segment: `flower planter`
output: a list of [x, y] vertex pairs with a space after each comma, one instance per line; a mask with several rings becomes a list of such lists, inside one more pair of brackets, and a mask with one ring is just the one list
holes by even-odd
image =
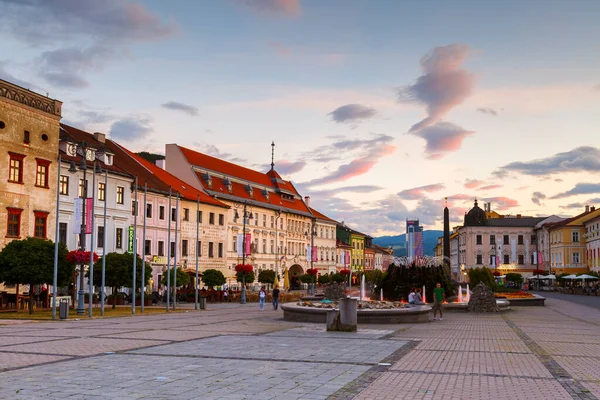
[[109, 298], [107, 299], [107, 303], [111, 305], [113, 304], [118, 305], [125, 305], [125, 299], [122, 297], [118, 297], [117, 296], [116, 301], [117, 302], [113, 303], [115, 301], [113, 298]]
[[[144, 306], [151, 306], [152, 304], [152, 299], [145, 299], [144, 302]], [[141, 299], [136, 299], [136, 306], [140, 306], [141, 304]]]

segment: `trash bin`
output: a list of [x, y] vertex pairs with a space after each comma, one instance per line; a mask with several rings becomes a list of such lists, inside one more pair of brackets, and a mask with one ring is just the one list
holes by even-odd
[[67, 319], [68, 315], [69, 304], [67, 299], [61, 299], [60, 303], [59, 304], [59, 318], [62, 319]]
[[200, 295], [199, 300], [200, 309], [206, 309], [206, 298], [205, 296], [201, 296]]

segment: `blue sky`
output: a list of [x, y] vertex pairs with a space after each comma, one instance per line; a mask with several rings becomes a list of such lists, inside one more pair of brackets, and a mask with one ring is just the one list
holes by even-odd
[[458, 223], [475, 198], [486, 200], [500, 213], [536, 215], [580, 213], [586, 204], [600, 203], [600, 151], [597, 147], [600, 98], [600, 2], [591, 1], [504, 1], [286, 0], [152, 1], [0, 0], [6, 21], [0, 29], [0, 77], [64, 101], [63, 121], [92, 132], [101, 131], [135, 151], [164, 152], [164, 143], [177, 143], [260, 170], [270, 162], [270, 142], [276, 141], [276, 169], [300, 188], [323, 213], [373, 235], [402, 233], [405, 217], [419, 217], [428, 228], [439, 228], [445, 196], [449, 198], [454, 223]]

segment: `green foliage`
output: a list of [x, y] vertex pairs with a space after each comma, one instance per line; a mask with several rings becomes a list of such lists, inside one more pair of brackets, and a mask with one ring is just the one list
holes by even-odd
[[468, 270], [468, 274], [470, 282], [471, 287], [474, 287], [480, 283], [483, 283], [490, 288], [494, 288], [496, 281], [490, 270], [486, 267], [479, 268], [472, 268]]
[[[226, 279], [222, 272], [218, 270], [214, 269], [206, 269], [202, 274], [202, 281], [207, 287], [211, 288], [215, 286], [219, 286], [226, 283]], [[179, 284], [179, 279], [178, 282]]]
[[162, 277], [161, 283], [166, 286], [168, 277], [170, 275], [170, 284], [173, 288], [175, 281], [175, 275], [176, 277], [176, 283], [178, 288], [190, 284], [190, 276], [186, 273], [180, 268], [171, 268], [170, 273], [171, 274], [164, 274]]
[[[123, 286], [128, 287], [132, 287], [133, 266], [134, 255], [130, 253], [118, 253], [114, 252], [106, 254], [105, 277], [105, 286], [113, 288], [116, 292], [116, 289]], [[142, 269], [142, 260], [138, 255], [136, 263], [136, 289], [148, 285], [152, 275], [152, 269], [147, 263], [145, 266], [145, 282], [143, 286], [141, 281]], [[94, 286], [101, 286], [102, 257], [94, 265]], [[89, 276], [89, 272], [85, 275]]]
[[162, 160], [165, 159], [165, 155], [151, 153], [144, 151], [136, 153], [136, 154], [145, 159], [153, 164], [158, 160]]
[[364, 273], [366, 282], [370, 283], [376, 286], [380, 286], [382, 281], [383, 281], [385, 274], [383, 271], [379, 270], [374, 270], [370, 271], [367, 271]]
[[258, 277], [258, 281], [261, 283], [266, 284], [273, 284], [275, 280], [275, 275], [276, 275], [275, 271], [271, 270], [261, 270], [259, 273]]
[[312, 283], [313, 281], [313, 276], [309, 274], [304, 274], [300, 276], [299, 279], [302, 283]]
[[383, 277], [381, 284], [374, 288], [374, 293], [379, 294], [382, 288], [385, 299], [394, 301], [403, 299], [406, 301], [411, 288], [414, 287], [421, 288], [425, 285], [426, 293], [426, 298], [429, 302], [433, 297], [433, 289], [439, 282], [445, 290], [447, 297], [453, 296], [456, 292], [456, 287], [450, 280], [449, 272], [443, 266], [427, 267], [416, 266], [413, 263], [405, 265], [390, 265]]
[[[46, 283], [53, 284], [54, 258], [54, 252], [55, 244], [51, 241], [39, 238], [34, 238], [30, 237], [22, 240], [14, 240], [10, 242], [4, 247], [0, 253], [0, 282], [4, 282], [8, 284], [25, 284], [34, 285]], [[68, 284], [72, 278], [74, 269], [74, 265], [69, 263], [66, 259], [68, 251], [64, 244], [59, 244], [58, 249], [58, 285], [61, 286]], [[29, 313], [33, 313], [33, 296], [30, 296]]]
[[[252, 272], [246, 273], [245, 276], [245, 283], [248, 284], [253, 283], [255, 279], [255, 274], [253, 270]], [[236, 272], [236, 278], [237, 282], [242, 282], [242, 278], [243, 274], [242, 272]]]
[[506, 276], [506, 281], [514, 282], [515, 283], [519, 285], [523, 283], [523, 277], [521, 274], [517, 273], [507, 273]]
[[327, 284], [331, 282], [331, 280], [330, 275], [325, 274], [318, 277], [318, 283], [321, 284]]
[[347, 278], [345, 276], [339, 273], [334, 273], [336, 274], [332, 274], [330, 278], [331, 282], [340, 283], [345, 282], [343, 281]]

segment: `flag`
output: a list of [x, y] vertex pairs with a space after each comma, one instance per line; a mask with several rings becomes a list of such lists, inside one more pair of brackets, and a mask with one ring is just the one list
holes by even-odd
[[82, 208], [83, 200], [80, 198], [75, 198], [74, 201], [74, 221], [72, 229], [72, 233], [75, 234], [81, 234], [82, 214], [83, 206]]
[[241, 257], [244, 255], [242, 254], [243, 248], [243, 238], [242, 234], [238, 234], [237, 237], [237, 245], [236, 247], [238, 256]]
[[251, 234], [249, 233], [247, 234], [246, 235], [246, 255], [252, 254], [251, 253]]
[[92, 232], [93, 209], [93, 199], [91, 198], [86, 198], [86, 223], [85, 221], [86, 229], [86, 234], [91, 234]]
[[311, 261], [312, 257], [312, 249], [310, 245], [307, 245], [306, 248], [306, 261]]
[[312, 261], [318, 261], [318, 253], [317, 246], [314, 246], [312, 250]]

